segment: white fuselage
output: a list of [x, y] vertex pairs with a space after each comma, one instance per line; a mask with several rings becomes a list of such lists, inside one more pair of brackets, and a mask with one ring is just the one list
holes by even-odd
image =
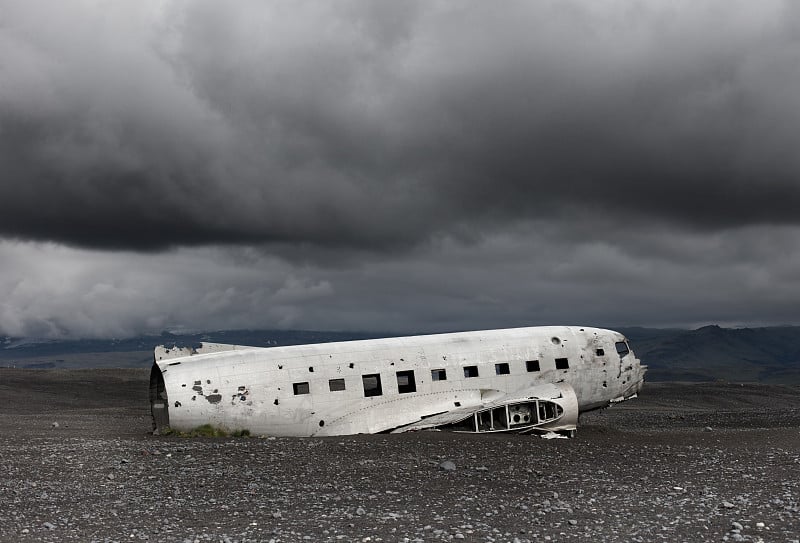
[[454, 408], [476, 405], [523, 391], [544, 383], [566, 383], [574, 389], [580, 411], [595, 409], [636, 394], [642, 385], [644, 369], [621, 334], [605, 329], [560, 326], [493, 330], [266, 348], [212, 345], [193, 351], [158, 348], [151, 378], [151, 399], [156, 423], [184, 431], [207, 423], [230, 430], [248, 429], [252, 434], [295, 436], [338, 435], [387, 431]]

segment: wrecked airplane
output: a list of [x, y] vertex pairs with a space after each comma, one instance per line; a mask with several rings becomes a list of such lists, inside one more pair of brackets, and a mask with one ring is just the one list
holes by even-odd
[[435, 429], [469, 432], [559, 432], [574, 436], [579, 414], [636, 396], [642, 385], [646, 367], [636, 358], [623, 334], [608, 330], [582, 327], [531, 327], [265, 348], [206, 343], [196, 347], [157, 346], [150, 379], [150, 399], [154, 428], [187, 431], [206, 424], [232, 432], [245, 430], [254, 435], [289, 436], [325, 436]]

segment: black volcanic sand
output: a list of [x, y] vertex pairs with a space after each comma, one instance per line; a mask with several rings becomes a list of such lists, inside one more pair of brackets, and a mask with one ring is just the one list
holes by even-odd
[[[571, 541], [732, 541], [797, 542], [800, 538], [800, 387], [717, 384], [647, 384], [640, 399], [583, 416], [577, 438], [547, 440], [531, 436], [463, 435], [438, 432], [328, 438], [185, 438], [152, 436], [147, 401], [149, 373], [145, 370], [1, 370], [0, 375], [0, 428], [3, 438], [0, 444], [0, 541]], [[452, 472], [442, 468], [446, 460], [456, 465]]]

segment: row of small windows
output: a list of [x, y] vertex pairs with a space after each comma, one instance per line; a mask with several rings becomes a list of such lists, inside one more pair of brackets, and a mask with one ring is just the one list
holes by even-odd
[[[380, 374], [364, 374], [362, 380], [365, 397], [379, 396], [383, 394]], [[398, 391], [400, 394], [416, 392], [416, 385], [414, 375], [414, 370], [396, 371]], [[341, 378], [329, 379], [329, 390], [333, 392], [346, 390], [345, 379]], [[302, 395], [311, 393], [309, 382], [293, 383], [293, 395]], [[447, 381], [447, 374], [445, 368], [431, 369], [431, 381]], [[504, 363], [495, 363], [495, 375], [510, 375], [510, 364]], [[471, 378], [479, 376], [478, 366], [463, 366], [464, 378]], [[539, 360], [527, 360], [526, 365], [526, 372], [540, 372]], [[555, 358], [556, 369], [569, 369], [569, 364], [567, 358]]]
[[[630, 351], [628, 344], [623, 341], [618, 341], [614, 345], [620, 358], [624, 358]], [[508, 362], [502, 362], [494, 365], [496, 375], [509, 375]], [[431, 370], [431, 379], [435, 381], [443, 381], [447, 379], [444, 369], [438, 369], [436, 370]], [[464, 366], [464, 377], [478, 377], [478, 366]], [[529, 360], [525, 362], [525, 366], [528, 371], [539, 371], [539, 360]], [[564, 370], [569, 368], [569, 361], [565, 358], [556, 358], [556, 369]], [[594, 351], [597, 356], [605, 356], [605, 349], [599, 348]], [[314, 373], [314, 366], [309, 366], [308, 371]], [[354, 368], [354, 364], [350, 362], [350, 368]], [[338, 388], [334, 390], [344, 390], [344, 388]], [[283, 369], [283, 366], [278, 366], [278, 369]], [[559, 338], [553, 338], [554, 341]], [[333, 380], [338, 382], [338, 379]]]

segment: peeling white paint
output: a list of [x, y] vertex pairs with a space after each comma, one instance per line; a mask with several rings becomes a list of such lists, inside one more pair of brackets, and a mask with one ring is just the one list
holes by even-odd
[[232, 431], [245, 429], [257, 435], [316, 436], [443, 428], [464, 431], [575, 431], [579, 412], [599, 408], [635, 395], [642, 386], [645, 370], [621, 334], [604, 329], [572, 327], [536, 327], [266, 348], [204, 343], [196, 347], [157, 346], [151, 378], [151, 403], [155, 425], [185, 431], [207, 423]]

